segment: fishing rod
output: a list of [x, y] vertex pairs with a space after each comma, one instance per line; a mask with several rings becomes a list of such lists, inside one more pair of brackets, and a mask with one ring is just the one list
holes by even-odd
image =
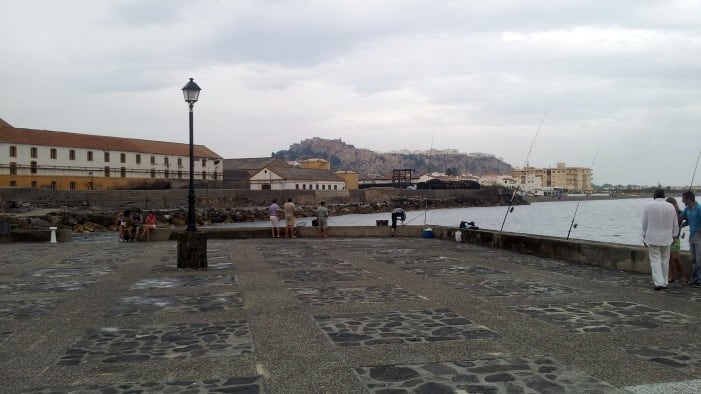
[[430, 148], [429, 159], [428, 171], [429, 175], [428, 180], [427, 179], [428, 186], [426, 189], [426, 196], [424, 214], [424, 221], [423, 225], [425, 226], [427, 221], [428, 198], [428, 196], [430, 189], [430, 183], [431, 171], [432, 159], [434, 140], [434, 135], [436, 135], [432, 132], [431, 144]]
[[691, 181], [689, 187], [689, 191], [692, 191], [693, 184], [697, 168], [698, 168], [699, 160], [700, 158], [701, 160], [701, 149], [698, 154], [696, 164], [694, 169]]
[[[546, 117], [549, 111], [546, 111], [541, 120], [529, 149], [529, 150], [524, 163], [524, 170], [526, 166], [527, 168], [529, 158], [533, 148], [534, 144], [543, 124]], [[508, 214], [513, 211], [512, 203], [513, 203], [515, 196], [518, 191], [518, 185], [513, 192], [506, 211], [501, 227], [500, 232], [503, 231], [504, 225], [506, 221]]]
[[[577, 225], [575, 222], [576, 215], [581, 201], [580, 199], [577, 203], [572, 219], [566, 239], [570, 240], [569, 239], [572, 229], [577, 227]], [[595, 163], [602, 145], [603, 145], [604, 139], [603, 137], [602, 140], [597, 149], [595, 153], [594, 159], [592, 161], [590, 168], [594, 168], [593, 167]]]

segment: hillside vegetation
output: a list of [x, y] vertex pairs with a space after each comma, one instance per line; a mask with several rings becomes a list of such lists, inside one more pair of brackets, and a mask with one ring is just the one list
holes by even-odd
[[487, 174], [511, 174], [512, 166], [494, 157], [477, 157], [464, 154], [413, 154], [379, 153], [366, 149], [361, 149], [337, 139], [331, 140], [314, 137], [292, 145], [288, 150], [283, 150], [273, 153], [273, 156], [289, 161], [316, 158], [322, 158], [330, 161], [332, 171], [347, 170], [358, 172], [361, 177], [384, 175], [391, 174], [393, 169], [411, 169], [416, 174], [431, 172], [445, 172], [459, 174], [471, 174], [480, 176]]

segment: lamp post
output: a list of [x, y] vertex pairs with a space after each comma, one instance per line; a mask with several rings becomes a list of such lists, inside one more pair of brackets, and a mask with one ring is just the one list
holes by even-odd
[[201, 89], [194, 81], [192, 77], [190, 80], [182, 89], [185, 100], [189, 105], [189, 181], [188, 204], [188, 218], [186, 232], [196, 232], [195, 215], [195, 203], [194, 180], [194, 156], [193, 133], [193, 111], [194, 103], [197, 102]]
[[207, 238], [205, 233], [197, 231], [195, 223], [195, 203], [194, 180], [194, 155], [193, 132], [193, 111], [194, 103], [197, 102], [201, 88], [190, 77], [190, 81], [182, 88], [185, 100], [189, 106], [189, 180], [188, 204], [187, 225], [185, 232], [178, 234], [178, 255], [177, 268], [193, 268], [198, 269], [207, 267]]

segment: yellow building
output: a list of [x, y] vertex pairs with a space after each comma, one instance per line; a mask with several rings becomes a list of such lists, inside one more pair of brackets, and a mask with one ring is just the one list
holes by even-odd
[[546, 190], [560, 189], [564, 192], [579, 192], [590, 193], [592, 190], [592, 180], [593, 174], [591, 168], [579, 167], [567, 167], [565, 163], [559, 162], [555, 168], [541, 168], [527, 167], [513, 170], [512, 175], [520, 189], [528, 191], [539, 188]]
[[336, 171], [335, 173], [339, 176], [345, 180], [346, 189], [350, 190], [354, 190], [359, 188], [359, 176], [357, 172], [351, 171]]
[[[0, 187], [28, 187], [73, 190], [87, 190], [137, 187], [163, 180], [188, 180], [190, 176], [189, 165], [189, 144], [175, 143], [64, 132], [17, 128], [0, 119]], [[194, 145], [194, 168], [193, 179], [200, 181], [221, 181], [223, 164], [220, 156], [204, 146]]]

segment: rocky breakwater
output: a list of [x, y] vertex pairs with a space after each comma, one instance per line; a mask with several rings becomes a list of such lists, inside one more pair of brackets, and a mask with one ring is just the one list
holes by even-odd
[[[70, 230], [77, 233], [90, 232], [118, 231], [116, 220], [119, 211], [103, 211], [64, 207], [53, 209], [34, 209], [26, 206], [22, 211], [17, 213], [7, 212], [0, 215], [0, 222], [8, 222], [11, 232], [36, 230], [44, 231], [51, 227]], [[473, 196], [441, 199], [423, 198], [397, 198], [390, 200], [351, 204], [331, 204], [327, 206], [332, 216], [389, 212], [398, 205], [408, 211], [416, 210], [467, 207], [505, 205], [509, 203], [511, 195], [484, 192]], [[269, 220], [268, 207], [243, 207], [239, 208], [223, 207], [196, 207], [196, 219], [199, 226], [216, 223], [240, 223]], [[167, 228], [187, 225], [187, 212], [184, 208], [172, 210], [154, 210], [157, 220], [157, 227]], [[301, 218], [316, 216], [316, 205], [297, 206], [297, 216]], [[517, 205], [528, 204], [517, 195], [512, 204]], [[131, 210], [139, 210], [138, 206]]]

